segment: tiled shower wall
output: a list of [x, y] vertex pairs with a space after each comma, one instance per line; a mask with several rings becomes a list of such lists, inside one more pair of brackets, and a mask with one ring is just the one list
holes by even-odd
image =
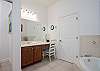
[[90, 55], [98, 57], [100, 57], [100, 35], [88, 35], [86, 36], [80, 36], [80, 55], [82, 56], [86, 55]]

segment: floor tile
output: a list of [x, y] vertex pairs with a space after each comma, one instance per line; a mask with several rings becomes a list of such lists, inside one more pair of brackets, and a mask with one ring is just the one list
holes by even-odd
[[21, 71], [80, 71], [80, 70], [75, 64], [71, 64], [67, 62], [60, 60], [57, 59], [51, 62], [49, 62], [45, 60], [41, 62], [31, 66], [25, 68]]

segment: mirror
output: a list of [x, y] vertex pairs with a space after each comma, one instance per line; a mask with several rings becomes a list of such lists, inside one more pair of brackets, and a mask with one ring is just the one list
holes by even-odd
[[41, 24], [38, 22], [33, 21], [24, 19], [21, 19], [21, 25], [22, 23], [21, 27], [22, 33], [21, 32], [22, 37], [21, 35], [22, 39], [20, 40], [25, 41], [46, 41], [46, 36], [47, 32], [46, 28], [48, 27], [44, 24]]

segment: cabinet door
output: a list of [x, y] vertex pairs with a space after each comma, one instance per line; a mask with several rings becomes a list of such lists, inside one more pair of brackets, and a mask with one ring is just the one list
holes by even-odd
[[26, 66], [33, 63], [33, 48], [31, 47], [25, 47], [21, 48], [21, 63], [22, 67]]
[[34, 63], [42, 60], [42, 46], [40, 45], [41, 46], [38, 45], [34, 47], [34, 53], [33, 51], [34, 56], [33, 54], [34, 62]]

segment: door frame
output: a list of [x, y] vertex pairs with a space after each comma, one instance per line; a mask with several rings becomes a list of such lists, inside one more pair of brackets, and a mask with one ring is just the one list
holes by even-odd
[[[64, 16], [59, 17], [58, 20], [58, 29], [59, 27], [58, 31], [59, 29], [59, 35], [58, 46], [57, 50], [58, 48], [58, 50], [63, 47], [58, 47], [62, 45], [60, 43], [62, 42], [61, 38], [61, 34], [60, 31], [61, 33], [60, 28], [61, 30], [59, 22], [59, 20], [60, 22], [63, 17], [67, 17], [73, 15], [77, 15], [79, 18], [76, 19], [80, 19], [80, 17], [78, 13], [76, 12], [72, 13], [71, 13]], [[79, 25], [78, 26], [78, 30], [79, 28], [78, 33], [78, 43], [79, 51], [78, 49], [79, 53], [78, 51], [79, 54], [73, 62], [73, 63], [77, 64], [78, 62], [78, 60], [80, 56], [80, 20], [78, 20]], [[59, 55], [58, 53], [57, 58], [62, 60], [59, 56]], [[66, 61], [65, 59], [64, 61]], [[59, 51], [58, 52], [59, 54]], [[67, 60], [67, 62], [68, 62], [68, 61]]]

